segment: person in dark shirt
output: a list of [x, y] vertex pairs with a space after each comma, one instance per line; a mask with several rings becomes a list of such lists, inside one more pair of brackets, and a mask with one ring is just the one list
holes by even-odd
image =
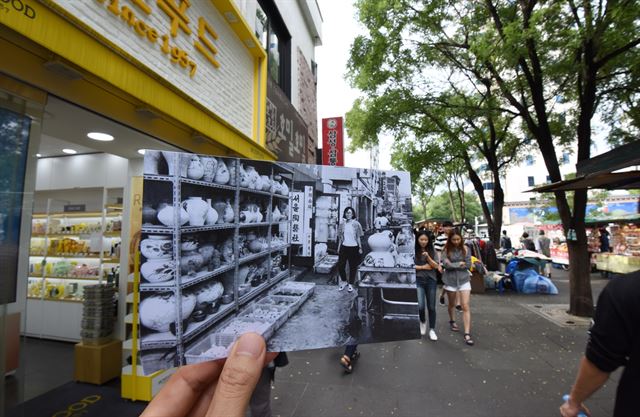
[[500, 240], [500, 247], [507, 250], [511, 250], [512, 249], [512, 245], [510, 237], [507, 235], [507, 231], [503, 229], [503, 235]]
[[521, 237], [522, 249], [533, 251], [535, 252], [536, 250], [534, 241], [530, 238], [528, 233], [524, 232]]
[[604, 289], [598, 299], [594, 320], [585, 354], [581, 361], [577, 377], [568, 399], [560, 408], [560, 412], [563, 417], [575, 417], [582, 410], [589, 412], [582, 403], [594, 393], [608, 380], [610, 373], [621, 366], [625, 368], [618, 385], [613, 417], [630, 417], [639, 415], [637, 401], [640, 389], [640, 271], [611, 280]]
[[600, 237], [600, 251], [603, 252], [610, 252], [611, 250], [610, 245], [610, 241], [609, 237], [610, 233], [607, 231], [605, 227], [603, 227], [599, 229]]

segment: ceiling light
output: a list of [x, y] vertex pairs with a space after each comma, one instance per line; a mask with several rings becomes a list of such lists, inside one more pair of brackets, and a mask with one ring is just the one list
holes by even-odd
[[42, 158], [42, 154], [38, 153], [37, 152], [36, 157], [40, 158], [41, 156]]
[[99, 141], [112, 141], [115, 139], [112, 135], [104, 133], [96, 132], [91, 132], [86, 135], [91, 139]]
[[65, 148], [66, 149], [62, 149], [62, 152], [66, 154], [76, 154], [77, 152], [77, 151], [73, 149]]
[[145, 155], [146, 150], [144, 149], [138, 149], [137, 152], [142, 155]]

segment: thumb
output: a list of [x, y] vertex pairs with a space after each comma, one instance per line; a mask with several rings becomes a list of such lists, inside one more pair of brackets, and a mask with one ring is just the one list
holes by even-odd
[[212, 403], [206, 416], [210, 417], [244, 417], [246, 408], [263, 369], [266, 352], [265, 342], [262, 336], [255, 333], [248, 333], [241, 336], [234, 345], [230, 354], [226, 361], [216, 387]]

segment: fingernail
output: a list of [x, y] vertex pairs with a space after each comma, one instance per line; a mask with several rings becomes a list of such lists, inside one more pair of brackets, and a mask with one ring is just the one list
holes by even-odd
[[253, 358], [258, 358], [262, 353], [265, 349], [265, 345], [264, 340], [261, 336], [255, 333], [248, 333], [243, 335], [238, 339], [237, 343], [237, 347], [235, 353], [236, 355], [252, 357]]

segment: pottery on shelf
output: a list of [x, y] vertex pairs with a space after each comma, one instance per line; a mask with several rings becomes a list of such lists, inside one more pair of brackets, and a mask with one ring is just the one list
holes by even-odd
[[208, 225], [213, 225], [217, 223], [218, 219], [219, 216], [217, 211], [212, 207], [212, 202], [211, 198], [206, 200], [208, 207], [205, 219], [205, 224]]
[[160, 151], [146, 150], [144, 156], [144, 164], [143, 173], [146, 174], [156, 175], [159, 174], [158, 168], [161, 155]]
[[261, 175], [262, 185], [261, 190], [264, 191], [269, 191], [271, 186], [271, 181], [267, 175]]
[[204, 166], [201, 161], [199, 156], [193, 154], [190, 158], [188, 167], [187, 172], [187, 177], [191, 179], [198, 180], [202, 179], [204, 175]]
[[158, 235], [149, 235], [148, 238], [142, 240], [140, 244], [140, 250], [142, 255], [148, 260], [161, 259], [172, 259], [172, 251], [173, 245], [170, 236]]
[[[164, 225], [170, 227], [174, 226], [174, 207], [166, 203], [162, 203], [159, 207], [157, 216], [159, 221]], [[189, 215], [184, 209], [182, 205], [178, 208], [179, 212], [180, 222], [180, 226], [186, 224], [189, 220]]]
[[216, 251], [215, 247], [212, 243], [208, 243], [203, 245], [198, 249], [198, 252], [202, 255], [203, 259], [203, 265], [210, 265], [213, 259], [214, 255]]
[[198, 249], [199, 245], [198, 239], [192, 235], [186, 235], [186, 237], [183, 237], [181, 242], [180, 249], [183, 251], [193, 251]]
[[221, 158], [218, 162], [218, 164], [216, 174], [214, 180], [215, 183], [223, 185], [229, 183], [230, 177], [230, 173], [225, 163]]
[[214, 157], [206, 157], [204, 156], [200, 158], [203, 166], [204, 172], [202, 180], [208, 182], [213, 182], [215, 177], [218, 163], [218, 160]]
[[183, 201], [182, 206], [188, 214], [189, 218], [189, 226], [204, 226], [210, 206], [200, 197], [191, 196], [187, 200]]
[[196, 251], [187, 251], [181, 253], [180, 264], [181, 274], [193, 274], [199, 271], [202, 267], [204, 263], [203, 255]]
[[226, 204], [225, 210], [224, 212], [223, 219], [225, 223], [231, 223], [233, 222], [235, 217], [235, 213], [229, 199], [227, 199]]
[[150, 283], [156, 283], [168, 281], [174, 278], [175, 270], [173, 261], [164, 259], [151, 259], [141, 265], [140, 271], [143, 278]]
[[[170, 331], [171, 324], [174, 324], [176, 320], [176, 296], [172, 293], [163, 293], [144, 298], [141, 302], [139, 307], [140, 319], [141, 324], [149, 329], [161, 332], [166, 332]], [[195, 309], [197, 299], [196, 294], [184, 292], [181, 298], [181, 315], [180, 320], [184, 320], [188, 318]]]
[[284, 196], [287, 196], [289, 193], [289, 188], [287, 184], [284, 179], [283, 179], [280, 186], [280, 194]]
[[393, 253], [386, 251], [388, 252], [371, 252], [365, 256], [363, 263], [367, 266], [374, 267], [395, 267], [395, 259]]
[[233, 245], [233, 238], [229, 237], [222, 243], [219, 249], [221, 253], [222, 258], [225, 264], [231, 263], [235, 261]]
[[259, 174], [253, 166], [246, 166], [245, 169], [248, 179], [249, 183], [248, 188], [256, 190], [257, 186], [257, 182], [260, 176]]
[[281, 220], [282, 216], [282, 215], [278, 207], [276, 206], [272, 213], [272, 220], [273, 222], [277, 222]]
[[157, 210], [154, 209], [151, 205], [145, 204], [142, 209], [142, 222], [147, 225], [154, 224], [157, 219]]
[[244, 164], [240, 163], [238, 166], [238, 175], [239, 183], [240, 187], [247, 188], [249, 188], [249, 185], [250, 181], [248, 173], [245, 168]]
[[211, 304], [215, 302], [222, 297], [224, 288], [221, 282], [215, 281], [200, 284], [194, 291], [196, 295], [198, 304]]
[[386, 230], [388, 231], [383, 231], [372, 234], [368, 239], [368, 244], [372, 252], [381, 252], [388, 251], [392, 250], [393, 246], [393, 232]]
[[263, 250], [263, 246], [262, 242], [258, 239], [254, 239], [248, 242], [248, 244], [249, 250], [253, 253], [257, 253], [262, 251]]
[[169, 175], [175, 175], [177, 174], [182, 177], [187, 177], [187, 174], [190, 161], [189, 155], [173, 152], [163, 151], [162, 154], [166, 161], [168, 166]]
[[227, 161], [227, 166], [229, 173], [230, 177], [229, 181], [229, 185], [234, 186], [235, 186], [237, 181], [237, 177], [236, 168], [238, 164], [237, 160], [233, 159]]

